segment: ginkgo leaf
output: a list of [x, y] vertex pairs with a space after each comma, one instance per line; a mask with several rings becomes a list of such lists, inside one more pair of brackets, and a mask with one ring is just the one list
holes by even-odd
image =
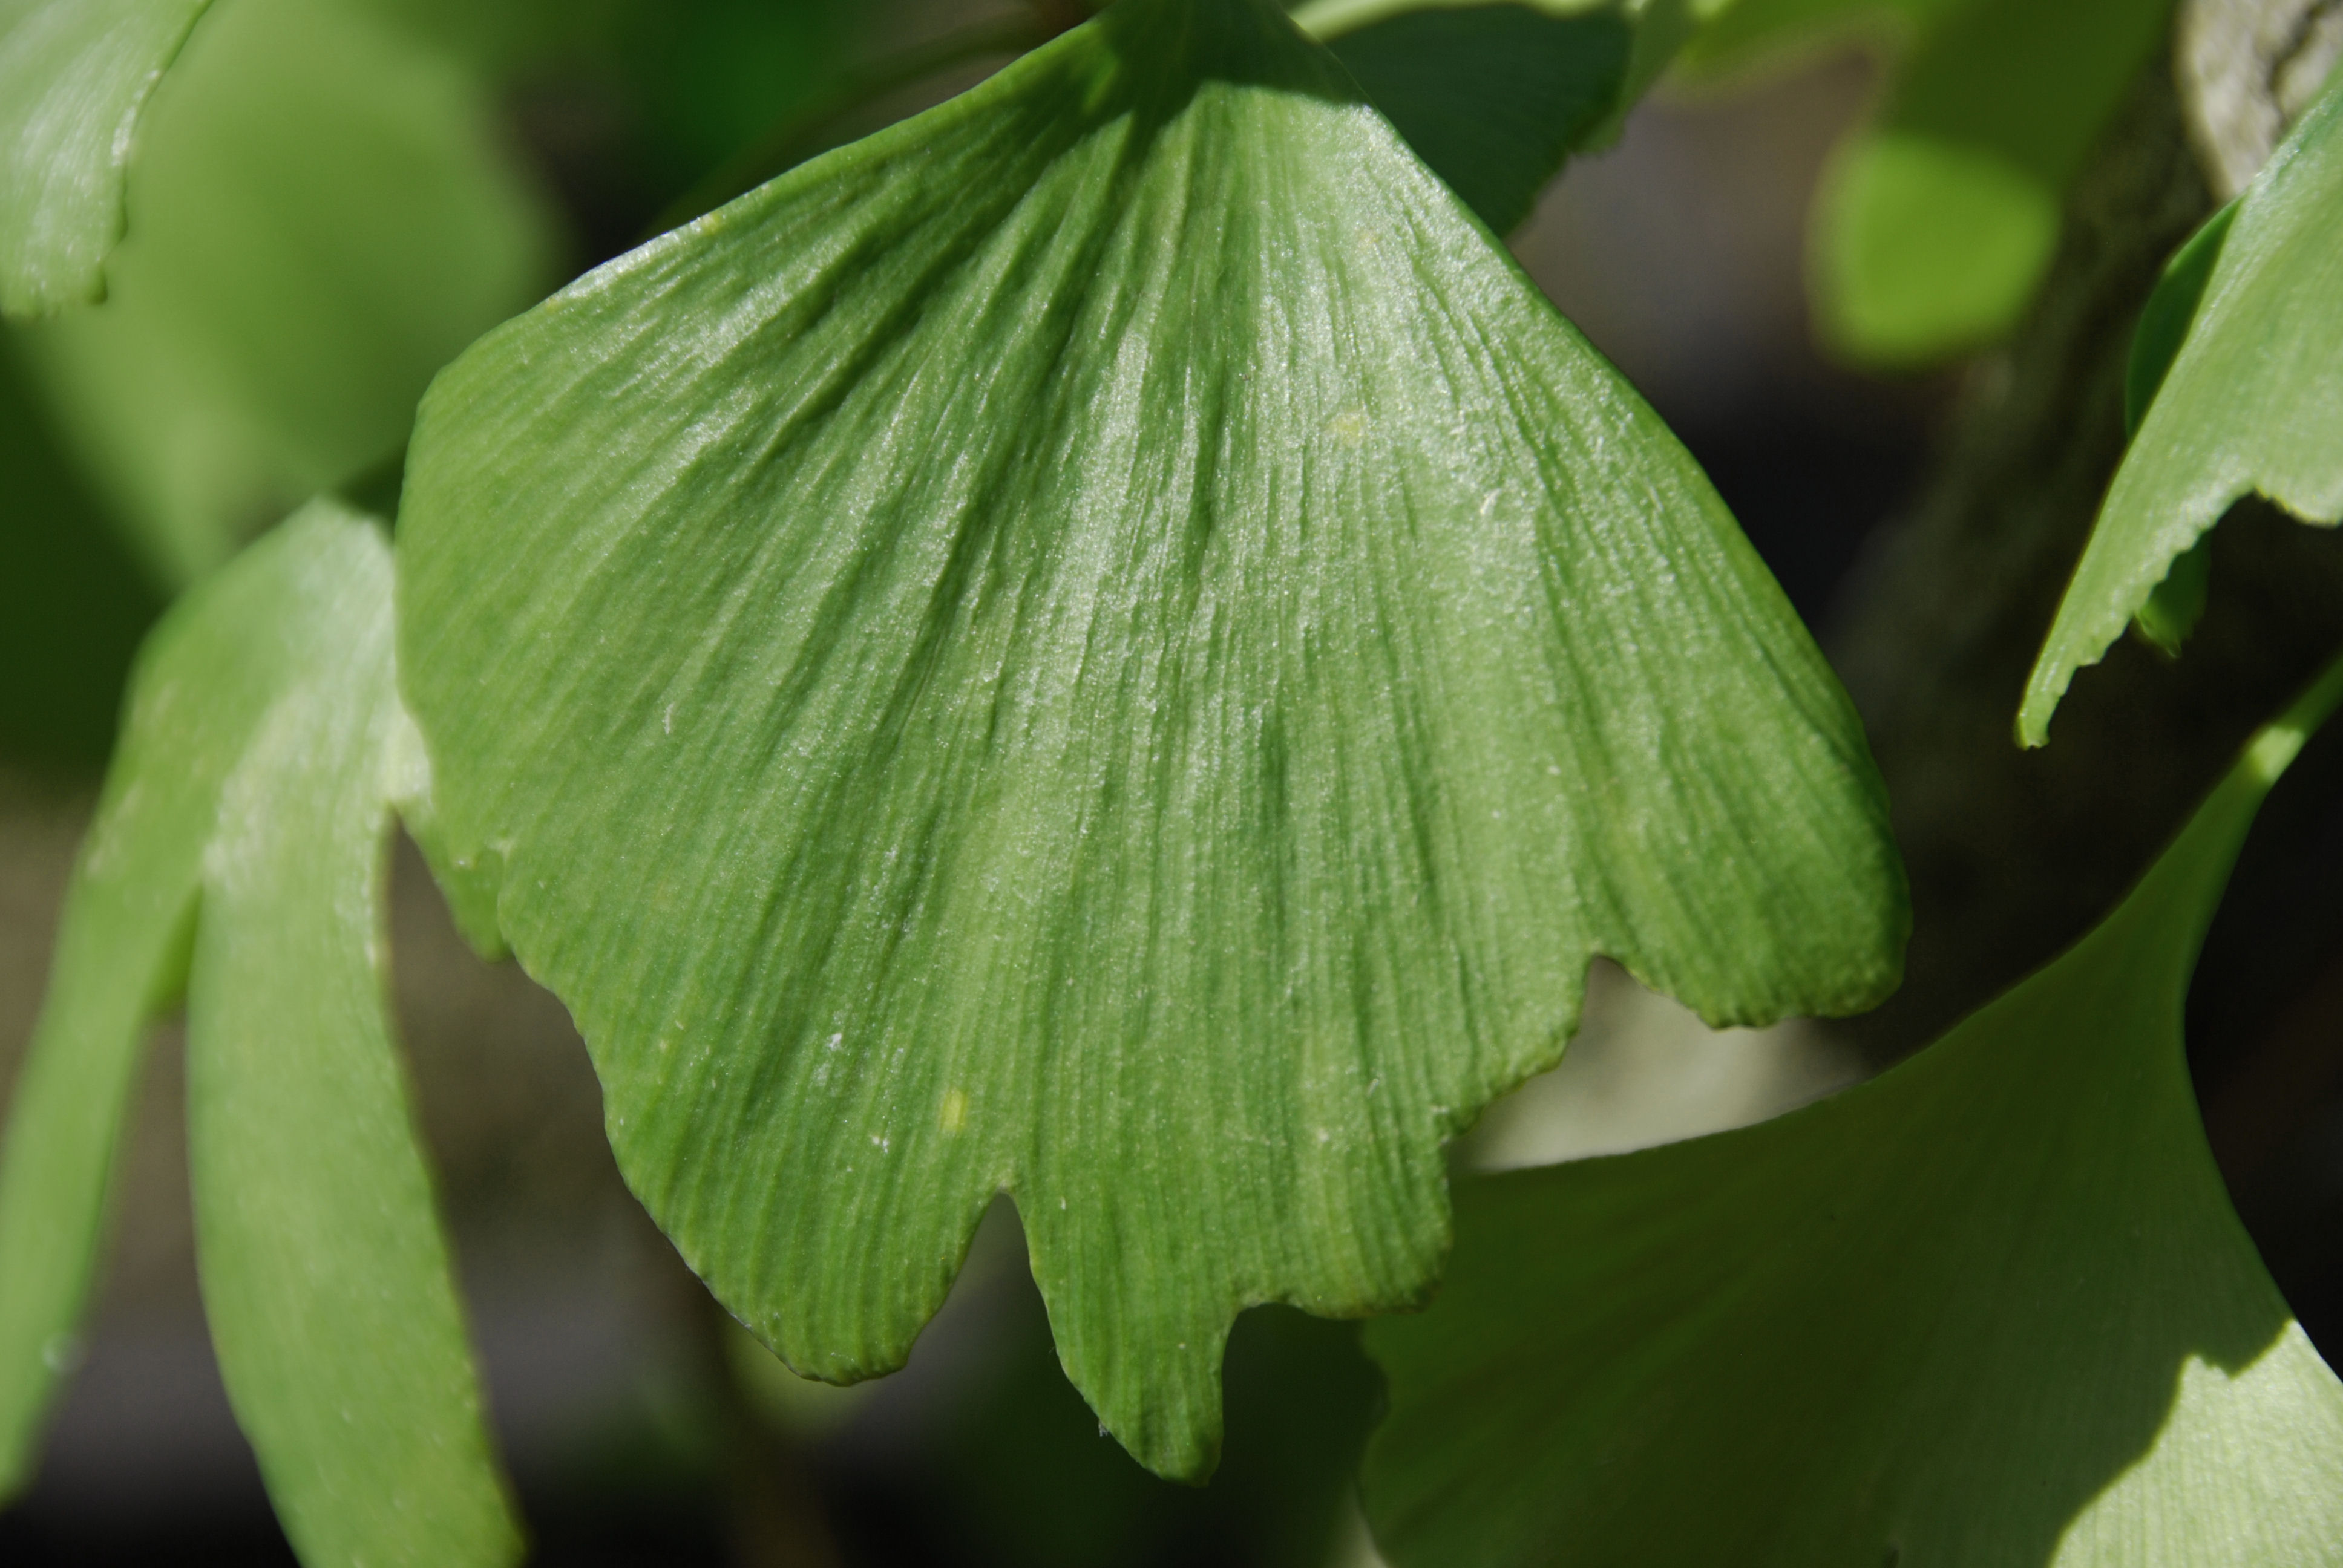
[[[2136, 327], [2127, 367], [2124, 392], [2126, 440], [2134, 438], [2187, 335], [2237, 209], [2234, 199], [2208, 219], [2169, 261]], [[2176, 655], [2204, 611], [2209, 590], [2210, 539], [2202, 538], [2176, 559], [2139, 608], [2133, 624], [2140, 633], [2167, 654]]]
[[518, 1557], [518, 1539], [485, 1433], [464, 1329], [385, 1013], [384, 876], [393, 791], [417, 788], [391, 667], [391, 554], [373, 524], [320, 503], [181, 601], [142, 653], [121, 749], [70, 892], [47, 1001], [13, 1104], [0, 1179], [0, 1488], [22, 1485], [86, 1298], [104, 1200], [146, 1024], [187, 977], [190, 1151], [201, 1281], [225, 1382], [290, 1537], [306, 1563], [501, 1564]]
[[2068, 953], [1881, 1078], [1778, 1120], [1682, 1143], [1459, 1184], [1456, 1246], [1440, 1301], [1423, 1316], [1369, 1325], [1368, 1345], [1388, 1376], [1392, 1410], [1370, 1448], [1363, 1494], [1380, 1544], [1398, 1568], [1417, 1564], [2058, 1564], [2060, 1568], [2297, 1568], [2343, 1562], [2343, 1393], [2269, 1280], [2230, 1206], [2198, 1121], [2181, 1042], [2182, 1005], [2197, 950], [2259, 799], [2343, 691], [2341, 663], [2247, 752], [2128, 900]]
[[1111, 1430], [1157, 1471], [1195, 1477], [1212, 1465], [1221, 1345], [1238, 1309], [1270, 1300], [1351, 1315], [1417, 1299], [1446, 1244], [1441, 1141], [1563, 1049], [1595, 951], [1721, 1021], [1864, 1007], [1894, 983], [1906, 918], [1880, 791], [1850, 705], [1687, 455], [1361, 98], [1342, 69], [1263, 0], [1126, 0], [947, 106], [827, 156], [591, 274], [468, 349], [424, 400], [401, 508], [401, 680], [432, 755], [447, 858], [498, 886], [498, 921], [521, 961], [571, 1007], [601, 1073], [611, 1141], [632, 1187], [719, 1296], [796, 1369], [844, 1381], [900, 1365], [996, 1191], [1015, 1197], [1065, 1366]]
[[1529, 215], [1539, 191], [1598, 127], [1609, 123], [1625, 88], [1636, 36], [1636, 19], [1623, 5], [1362, 5], [1344, 0], [1321, 0], [1295, 14], [1296, 24], [1322, 38], [1413, 150], [1497, 234], [1508, 233]]
[[2329, 526], [2343, 518], [2343, 89], [2332, 84], [2234, 205], [2207, 279], [2197, 285], [2187, 268], [2177, 267], [2162, 287], [2199, 290], [2202, 297], [2118, 470], [2027, 684], [2017, 728], [2026, 745], [2044, 743], [2051, 717], [2077, 668], [2097, 661], [2182, 557], [2240, 498], [2257, 492], [2307, 522]]
[[104, 261], [124, 230], [124, 181], [140, 111], [209, 0], [0, 0], [0, 314], [21, 317], [105, 297]]
[[2172, 0], [1965, 0], [1922, 10], [1881, 116], [1841, 147], [1815, 212], [1814, 236], [1818, 326], [1839, 348], [1865, 362], [1898, 366], [1924, 364], [1988, 342], [2013, 328], [2046, 272], [2058, 239], [2063, 193], [2162, 35]]
[[108, 264], [109, 300], [24, 328], [20, 345], [65, 438], [161, 586], [174, 590], [217, 568], [265, 525], [397, 452], [428, 377], [480, 332], [535, 300], [552, 281], [548, 217], [505, 150], [481, 87], [458, 63], [432, 53], [352, 0], [225, 0], [206, 19], [148, 109], [130, 183], [131, 231]]

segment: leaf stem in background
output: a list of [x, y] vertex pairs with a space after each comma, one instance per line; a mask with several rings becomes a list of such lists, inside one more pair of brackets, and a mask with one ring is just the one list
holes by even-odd
[[660, 213], [643, 237], [649, 238], [696, 218], [785, 171], [822, 149], [822, 136], [837, 120], [887, 93], [915, 84], [953, 66], [990, 55], [1021, 55], [1087, 18], [1087, 11], [1064, 0], [1036, 0], [1029, 11], [978, 23], [843, 73], [827, 91], [783, 114], [768, 130], [708, 174]]

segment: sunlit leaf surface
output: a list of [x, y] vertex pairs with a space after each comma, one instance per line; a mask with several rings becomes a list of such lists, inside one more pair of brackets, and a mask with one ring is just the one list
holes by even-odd
[[481, 331], [533, 301], [552, 279], [547, 221], [506, 156], [479, 87], [460, 70], [369, 15], [358, 0], [224, 0], [198, 30], [145, 116], [130, 190], [131, 231], [108, 264], [109, 302], [26, 328], [22, 347], [68, 440], [161, 585], [175, 588], [221, 565], [245, 539], [307, 498], [396, 455], [429, 375]]
[[[2038, 745], [2077, 668], [2096, 661], [2207, 530], [2240, 498], [2257, 492], [2306, 521], [2330, 525], [2343, 518], [2343, 92], [2332, 85], [2230, 209], [2207, 278], [2199, 277], [2186, 251], [2158, 289], [2200, 294], [2186, 333], [2138, 427], [2027, 685], [2018, 729], [2026, 744]], [[2147, 326], [2169, 335], [2158, 323], [2177, 307], [2151, 305]]]
[[794, 1367], [842, 1381], [900, 1365], [996, 1191], [1017, 1199], [1065, 1367], [1111, 1431], [1159, 1472], [1197, 1476], [1212, 1465], [1221, 1345], [1238, 1309], [1271, 1299], [1346, 1315], [1415, 1300], [1447, 1237], [1440, 1141], [1561, 1051], [1597, 950], [1721, 1021], [1864, 1007], [1894, 981], [1905, 916], [1879, 790], [1850, 708], [1775, 588], [1682, 448], [1360, 98], [1340, 66], [1257, 0], [1130, 0], [942, 108], [814, 163], [598, 271], [483, 340], [437, 381], [419, 420], [400, 526], [402, 680], [436, 761], [447, 854], [497, 894], [513, 950], [571, 1007], [595, 1055], [620, 1165], [694, 1268]]
[[2258, 800], [2343, 689], [2341, 665], [2284, 720], [2265, 731], [2135, 892], [2076, 949], [1914, 1058], [1870, 1082], [1773, 1122], [1678, 1144], [1459, 1184], [1456, 1248], [1440, 1299], [1425, 1315], [1369, 1325], [1368, 1344], [1389, 1375], [1392, 1411], [1370, 1449], [1363, 1498], [1386, 1555], [1400, 1568], [1419, 1564], [2059, 1564], [2063, 1568], [2279, 1568], [2343, 1563], [2343, 1395], [2261, 1267], [2204, 1142], [2181, 1045], [2182, 1005], [2197, 948]]
[[105, 257], [124, 232], [124, 179], [141, 109], [207, 4], [207, 0], [0, 0], [0, 313], [25, 317], [105, 297]]
[[373, 525], [322, 506], [303, 514], [180, 604], [143, 651], [124, 740], [69, 897], [45, 1009], [13, 1101], [0, 1182], [0, 1487], [21, 1485], [85, 1301], [106, 1190], [146, 1023], [186, 979], [191, 1174], [203, 1293], [226, 1383], [292, 1542], [308, 1564], [500, 1564], [518, 1556], [518, 1538], [487, 1443], [461, 1320], [384, 1011], [383, 877], [393, 790], [415, 784], [391, 671], [390, 552]]

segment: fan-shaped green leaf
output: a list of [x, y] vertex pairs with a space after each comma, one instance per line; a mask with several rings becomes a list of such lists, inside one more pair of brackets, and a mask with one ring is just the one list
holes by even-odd
[[124, 742], [70, 895], [48, 1000], [12, 1111], [0, 1186], [0, 1479], [19, 1485], [85, 1302], [106, 1184], [145, 1024], [177, 987], [193, 929], [188, 1028], [190, 1145], [202, 1284], [225, 1380], [291, 1539], [307, 1563], [494, 1564], [517, 1557], [518, 1538], [486, 1441], [462, 1324], [384, 1012], [383, 875], [391, 794], [420, 752], [403, 747], [391, 663], [390, 552], [371, 524], [319, 505], [182, 601], [143, 652]]
[[209, 0], [0, 0], [0, 314], [25, 317], [105, 297], [105, 259], [124, 229], [124, 180], [136, 124], [146, 101]]
[[521, 960], [569, 1004], [596, 1057], [620, 1165], [694, 1268], [793, 1367], [840, 1381], [893, 1368], [943, 1295], [984, 1204], [1014, 1194], [1069, 1375], [1132, 1452], [1158, 1471], [1197, 1476], [1212, 1464], [1220, 1351], [1232, 1314], [1264, 1300], [1355, 1314], [1415, 1299], [1446, 1241], [1441, 1140], [1562, 1050], [1597, 950], [1720, 1020], [1862, 1007], [1894, 981], [1905, 916], [1879, 790], [1845, 699], [1708, 486], [1661, 425], [1371, 111], [1337, 65], [1261, 0], [1129, 0], [941, 108], [804, 167], [594, 273], [474, 346], [425, 399], [401, 518], [402, 680], [434, 757], [449, 853], [500, 884], [498, 920]]
[[551, 246], [543, 213], [504, 155], [478, 83], [349, 0], [228, 0], [206, 19], [146, 115], [129, 187], [133, 228], [109, 264], [110, 300], [26, 328], [22, 346], [71, 446], [162, 584], [174, 589], [223, 563], [245, 539], [307, 498], [397, 453], [428, 377], [477, 334], [535, 299], [549, 281]]
[[2056, 1563], [2063, 1568], [2302, 1568], [2343, 1563], [2343, 1391], [2288, 1313], [2229, 1206], [2197, 1117], [2180, 1041], [2183, 1000], [2198, 944], [2258, 800], [2343, 690], [2343, 665], [2261, 736], [2136, 891], [2073, 950], [1919, 1054], [1873, 1081], [1770, 1123], [1675, 1144], [1459, 1185], [1456, 1246], [1441, 1301], [1422, 1317], [1370, 1325], [1367, 1340], [1389, 1376], [1392, 1411], [1369, 1452], [1364, 1499], [1383, 1550], [1396, 1564], [1896, 1564]]
[[[2229, 210], [2225, 235], [2216, 235], [2209, 279], [2195, 276], [2205, 254], [2184, 249], [2158, 290], [2201, 294], [2186, 333], [2144, 414], [2028, 682], [2018, 727], [2025, 743], [2038, 746], [2076, 670], [2097, 659], [2179, 560], [2238, 498], [2256, 491], [2308, 522], [2328, 525], [2343, 519], [2343, 89], [2331, 85]], [[2152, 303], [2146, 328], [2169, 337], [2163, 321], [2179, 309], [2168, 300]]]

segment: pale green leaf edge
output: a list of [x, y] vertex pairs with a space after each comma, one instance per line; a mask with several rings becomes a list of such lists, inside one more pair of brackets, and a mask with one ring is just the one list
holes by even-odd
[[106, 297], [104, 260], [125, 230], [125, 181], [139, 114], [210, 0], [0, 0], [0, 315], [20, 317], [48, 314], [71, 304], [97, 302]]
[[[1648, 1150], [1474, 1181], [1461, 1197], [1456, 1293], [1423, 1317], [1370, 1324], [1365, 1342], [1388, 1375], [1393, 1405], [1364, 1466], [1365, 1505], [1385, 1555], [1400, 1568], [1471, 1561], [1483, 1568], [1685, 1561], [1665, 1543], [1751, 1564], [2006, 1562], [2055, 1561], [2056, 1568], [2331, 1568], [2343, 1558], [2343, 1388], [2290, 1315], [2229, 1207], [2188, 1087], [2179, 1027], [2193, 960], [2260, 801], [2343, 698], [2342, 658], [2278, 719], [2265, 727], [2131, 894], [2067, 953], [1882, 1077], [1769, 1123]], [[1974, 1382], [1908, 1389], [1885, 1403], [1885, 1432], [1840, 1432], [1832, 1401], [1863, 1399], [1896, 1355], [1926, 1366], [1956, 1343], [1987, 1356], [2004, 1325], [1906, 1308], [1913, 1337], [1845, 1354], [1828, 1325], [1874, 1311], [1870, 1292], [1897, 1279], [1895, 1249], [1965, 1246], [1989, 1278], [1996, 1248], [2062, 1204], [2121, 1221], [2097, 1240], [2108, 1258], [2146, 1257], [2219, 1284], [2193, 1309], [2224, 1325], [2168, 1366], [2169, 1390], [2127, 1455], [2107, 1453], [2108, 1425], [2138, 1421], [2143, 1389], [2089, 1387], [1979, 1407], [2001, 1361], [1976, 1364]], [[1919, 1221], [1901, 1237], [1841, 1233], [1892, 1201], [1896, 1172], [1849, 1163], [1843, 1147], [1865, 1120], [1903, 1116], [1902, 1147], [1931, 1131], [1965, 1139], [1957, 1096], [1983, 1083], [1992, 1095], [1971, 1114], [2013, 1121], [2035, 1096], [2064, 1096], [2079, 1113], [2103, 1095], [2167, 1151], [2157, 1171], [2201, 1231], [2180, 1259], [2153, 1216], [2122, 1211], [2140, 1169], [2067, 1159], [2059, 1122], [2035, 1128], [2016, 1158], [2043, 1168], [1998, 1201]], [[2125, 1352], [2165, 1308], [2153, 1277], [2129, 1299], [2095, 1311], [2077, 1299], [2105, 1288], [2078, 1251], [2073, 1270], [2017, 1276], [2002, 1308], [2017, 1333], [2036, 1316]], [[1804, 1145], [1815, 1213], [1754, 1218], [1743, 1260], [1710, 1270], [1715, 1219], [1704, 1203], [1732, 1204], [1739, 1180], [1765, 1180]], [[2049, 1443], [2043, 1469], [2000, 1467], [2009, 1495], [1938, 1473], [1944, 1432], [1987, 1452]], [[1715, 1271], [1705, 1296], [1662, 1283], [1629, 1317], [1568, 1296], [1610, 1269], [1622, 1285]], [[1630, 1234], [1635, 1252], [1564, 1282], [1543, 1250], [1600, 1245], [1605, 1226]], [[1559, 1390], [1539, 1377], [1549, 1347], [1562, 1347], [1581, 1381]], [[1539, 1445], [1561, 1441], [1575, 1466], [1568, 1476], [1541, 1477]], [[1792, 1260], [1786, 1288], [1771, 1294], [1754, 1278], [1774, 1252]], [[1697, 1363], [1704, 1342], [1731, 1333], [1766, 1342]], [[2096, 1491], [2050, 1471], [2087, 1449]], [[2127, 1020], [2097, 1043], [2077, 1040], [2112, 1006]], [[1663, 1432], [1697, 1429], [1704, 1451], [1671, 1453]], [[1585, 1513], [1552, 1500], [1555, 1487], [1601, 1497]], [[2072, 1419], [2060, 1412], [2078, 1400], [2129, 1414]], [[1699, 1194], [1665, 1201], [1671, 1181]], [[1966, 1145], [1941, 1155], [1957, 1172]]]
[[[2328, 527], [2343, 519], [2343, 83], [2333, 82], [2239, 197], [2226, 236], [2193, 319], [2125, 455], [2026, 684], [2016, 729], [2027, 748], [2046, 744], [2052, 717], [2078, 669], [2097, 662], [2183, 557], [2244, 497], [2258, 493], [2305, 523]], [[2167, 275], [2174, 286], [2188, 286], [2186, 276]]]
[[147, 1023], [186, 978], [189, 1141], [200, 1276], [224, 1380], [283, 1522], [304, 1563], [500, 1567], [518, 1560], [521, 1537], [482, 1421], [477, 1380], [386, 1009], [385, 860], [394, 791], [420, 796], [392, 668], [392, 556], [377, 525], [328, 503], [315, 503], [176, 606], [142, 651], [122, 748], [69, 893], [50, 992], [14, 1102], [0, 1171], [0, 1497], [24, 1485], [86, 1303], [114, 1162]]

